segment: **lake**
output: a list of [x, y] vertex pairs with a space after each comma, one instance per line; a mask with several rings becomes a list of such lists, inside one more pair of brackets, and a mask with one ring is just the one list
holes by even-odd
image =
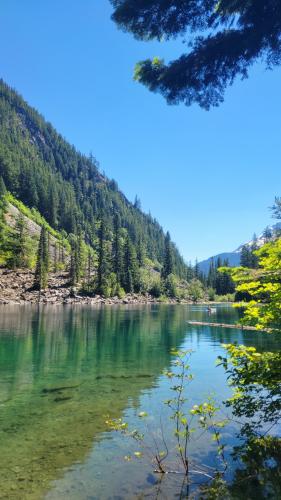
[[[15, 499], [81, 500], [102, 499], [157, 498], [176, 498], [178, 478], [166, 478], [161, 486], [148, 459], [125, 461], [124, 457], [137, 451], [135, 443], [107, 429], [106, 418], [124, 418], [132, 428], [144, 427], [149, 436], [159, 435], [160, 422], [164, 429], [166, 442], [171, 446], [173, 425], [167, 414], [167, 407], [162, 403], [170, 394], [170, 383], [162, 372], [171, 367], [171, 348], [192, 349], [191, 370], [195, 378], [188, 388], [188, 404], [193, 405], [204, 401], [211, 392], [219, 403], [231, 394], [223, 368], [215, 366], [216, 357], [224, 352], [221, 343], [237, 342], [257, 347], [259, 351], [280, 349], [280, 341], [277, 336], [239, 330], [188, 325], [187, 320], [209, 321], [205, 305], [153, 305], [149, 306], [105, 306], [100, 308], [87, 306], [0, 306], [0, 467], [1, 481], [0, 498]], [[195, 461], [213, 465], [216, 459], [214, 444], [205, 436], [190, 445], [190, 454]], [[240, 314], [230, 306], [220, 304], [211, 321], [233, 324]], [[236, 427], [234, 423], [223, 435], [229, 446], [235, 442]], [[149, 412], [145, 424], [138, 414], [143, 411]]]

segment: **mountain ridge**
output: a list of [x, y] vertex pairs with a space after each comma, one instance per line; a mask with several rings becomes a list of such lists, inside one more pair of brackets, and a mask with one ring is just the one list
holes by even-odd
[[[229, 266], [236, 267], [240, 265], [240, 259], [242, 248], [246, 246], [250, 247], [254, 242], [253, 238], [245, 243], [240, 245], [238, 248], [231, 252], [224, 252], [217, 254], [202, 261], [198, 262], [198, 266], [200, 271], [205, 275], [207, 275], [211, 264], [212, 258], [216, 262], [219, 258], [222, 262], [228, 259]], [[255, 242], [258, 247], [262, 246], [266, 241], [264, 234], [265, 230], [256, 238]], [[281, 223], [276, 223], [267, 227], [273, 233], [281, 229]]]
[[[109, 239], [114, 229], [114, 219], [118, 215], [121, 227], [126, 230], [137, 252], [141, 247], [148, 259], [163, 266], [165, 250], [165, 234], [161, 226], [155, 218], [141, 211], [140, 207], [130, 202], [124, 193], [120, 190], [116, 181], [108, 178], [99, 171], [99, 164], [93, 156], [87, 157], [79, 152], [73, 145], [69, 144], [41, 114], [33, 108], [14, 90], [1, 79], [0, 84], [0, 173], [8, 190], [29, 208], [35, 207], [53, 228], [70, 234], [82, 230], [85, 236], [85, 241], [94, 248], [97, 248], [100, 224], [103, 219], [108, 227]], [[175, 244], [171, 243], [175, 272], [179, 276], [185, 276], [186, 265]]]

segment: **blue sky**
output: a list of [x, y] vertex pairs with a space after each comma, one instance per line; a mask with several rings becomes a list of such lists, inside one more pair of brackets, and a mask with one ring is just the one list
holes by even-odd
[[150, 211], [170, 233], [186, 260], [202, 259], [223, 251], [230, 251], [272, 222], [268, 208], [276, 195], [280, 195], [281, 167], [281, 104], [280, 95], [281, 69], [266, 72], [263, 66], [257, 66], [250, 71], [251, 78], [242, 82], [238, 81], [227, 91], [224, 105], [207, 112], [197, 107], [168, 106], [162, 97], [151, 93], [132, 79], [134, 64], [138, 61], [156, 55], [170, 60], [185, 50], [180, 40], [167, 43], [141, 43], [117, 29], [110, 19], [111, 8], [108, 0], [49, 0], [43, 3], [36, 0], [4, 0], [1, 4], [0, 57], [2, 78], [16, 89], [51, 122], [65, 138], [87, 155], [91, 150], [107, 175], [116, 179], [119, 186], [131, 201], [138, 194], [145, 211]]

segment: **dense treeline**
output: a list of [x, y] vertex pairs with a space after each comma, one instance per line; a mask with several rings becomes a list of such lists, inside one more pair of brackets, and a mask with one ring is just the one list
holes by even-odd
[[[130, 203], [120, 191], [115, 181], [108, 179], [100, 173], [98, 164], [93, 156], [87, 157], [79, 153], [58, 134], [50, 125], [15, 92], [0, 80], [0, 173], [8, 190], [28, 207], [35, 207], [54, 229], [77, 235], [81, 231], [85, 240], [92, 248], [99, 248], [101, 224], [105, 229], [105, 240], [111, 245], [116, 243], [115, 223], [117, 216], [121, 230], [125, 230], [137, 256], [139, 262], [144, 258], [148, 258], [161, 268], [165, 257], [165, 234], [156, 220], [141, 211], [138, 198], [134, 204]], [[171, 241], [171, 249], [174, 273], [181, 278], [186, 278], [187, 268], [175, 245]]]
[[164, 258], [161, 273], [153, 261], [146, 257], [143, 247], [134, 246], [127, 230], [121, 226], [120, 217], [115, 215], [113, 231], [110, 231], [104, 218], [99, 222], [97, 243], [94, 248], [86, 242], [84, 233], [81, 228], [75, 233], [69, 233], [54, 231], [47, 223], [38, 212], [29, 209], [7, 192], [3, 178], [0, 176], [0, 264], [13, 269], [23, 268], [34, 270], [33, 289], [40, 292], [46, 288], [48, 284], [49, 273], [63, 272], [68, 284], [74, 294], [78, 291], [84, 294], [100, 294], [106, 297], [117, 296], [121, 298], [127, 293], [149, 294], [155, 297], [166, 297], [197, 300], [204, 297], [203, 285], [194, 278], [194, 270], [188, 267], [186, 279], [181, 279], [176, 275], [173, 254], [173, 248], [169, 233], [165, 235]]
[[[69, 144], [33, 109], [12, 89], [0, 80], [0, 264], [13, 268], [29, 268], [35, 271], [35, 288], [39, 289], [46, 287], [49, 272], [68, 271], [70, 285], [91, 293], [99, 293], [107, 296], [128, 293], [150, 293], [156, 296], [184, 297], [191, 296], [195, 301], [203, 297], [204, 293], [197, 270], [185, 264], [169, 234], [165, 234], [157, 221], [142, 211], [138, 197], [131, 204], [118, 188], [117, 183], [100, 173], [98, 164], [92, 155], [87, 157], [79, 153]], [[4, 218], [9, 204], [16, 205], [19, 211], [12, 228]], [[29, 233], [25, 218], [34, 220], [42, 229], [40, 237]], [[191, 288], [186, 292], [188, 282]]]
[[217, 295], [225, 295], [230, 294], [234, 292], [235, 288], [233, 281], [229, 273], [223, 271], [221, 268], [224, 267], [224, 268], [229, 266], [228, 260], [221, 261], [220, 257], [215, 261], [212, 257], [208, 275], [206, 281], [209, 288], [214, 290]]

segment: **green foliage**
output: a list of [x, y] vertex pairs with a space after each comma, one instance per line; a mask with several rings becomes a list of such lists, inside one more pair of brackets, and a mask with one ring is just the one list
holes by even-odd
[[164, 281], [164, 288], [165, 292], [168, 297], [176, 297], [177, 295], [177, 280], [174, 274], [169, 274]]
[[280, 255], [281, 253], [281, 238], [266, 244], [256, 252], [259, 259], [259, 269], [250, 269], [242, 267], [229, 270], [234, 281], [237, 285], [235, 289], [239, 292], [246, 293], [252, 298], [249, 302], [242, 304], [245, 310], [243, 323], [256, 326], [259, 330], [270, 329], [274, 329], [280, 331], [281, 319], [281, 311], [280, 307], [281, 301], [281, 285], [280, 281], [281, 265]]
[[234, 394], [232, 398], [228, 400], [227, 406], [231, 406], [235, 416], [251, 419], [243, 424], [242, 432], [247, 435], [263, 431], [268, 426], [276, 425], [280, 421], [281, 415], [281, 352], [274, 353], [268, 352], [260, 353], [253, 347], [238, 346], [230, 344], [224, 345], [228, 355], [226, 358], [219, 357], [219, 363], [223, 365], [229, 377], [231, 384], [234, 388]]
[[[171, 397], [163, 403], [168, 407], [170, 420], [174, 423], [173, 434], [174, 445], [172, 450], [168, 448], [163, 424], [161, 422], [161, 434], [160, 443], [155, 436], [147, 436], [142, 432], [137, 429], [130, 430], [128, 423], [120, 419], [112, 419], [108, 418], [106, 422], [110, 429], [119, 432], [126, 437], [132, 438], [137, 444], [139, 449], [135, 451], [133, 456], [126, 456], [125, 460], [139, 459], [143, 457], [147, 450], [153, 449], [152, 456], [152, 460], [156, 467], [156, 471], [162, 474], [167, 473], [182, 473], [187, 477], [190, 472], [190, 468], [189, 447], [191, 439], [196, 439], [196, 435], [206, 433], [210, 435], [212, 441], [216, 442], [218, 455], [225, 469], [224, 446], [221, 442], [220, 430], [226, 425], [226, 420], [217, 420], [217, 414], [219, 409], [211, 397], [205, 402], [199, 405], [187, 406], [188, 400], [185, 395], [185, 391], [194, 378], [190, 371], [190, 367], [189, 363], [192, 350], [179, 350], [173, 349], [171, 352], [173, 359], [170, 369], [163, 373], [168, 378], [172, 385], [170, 386]], [[173, 460], [177, 459], [177, 463], [176, 470], [171, 471], [168, 461], [170, 454], [173, 454]], [[209, 470], [205, 471], [204, 464], [200, 464], [199, 467], [200, 474], [205, 475], [206, 478], [212, 479]], [[141, 411], [138, 416], [141, 420], [149, 418], [149, 414], [145, 411]]]
[[189, 298], [194, 302], [196, 302], [204, 298], [204, 291], [202, 283], [197, 279], [195, 277], [188, 285], [187, 289]]
[[[29, 218], [41, 226], [47, 224], [48, 232], [57, 239], [63, 239], [64, 246], [68, 234], [77, 234], [81, 231], [86, 242], [97, 254], [99, 250], [99, 233], [102, 219], [104, 220], [108, 257], [111, 261], [108, 276], [112, 270], [117, 276], [118, 283], [124, 286], [122, 282], [126, 270], [122, 268], [124, 259], [123, 255], [126, 239], [128, 234], [136, 255], [138, 267], [143, 267], [146, 257], [158, 266], [163, 266], [165, 251], [165, 234], [156, 220], [141, 211], [139, 200], [134, 204], [130, 203], [119, 189], [115, 181], [110, 180], [100, 173], [97, 162], [92, 155], [88, 158], [78, 152], [61, 137], [34, 109], [30, 108], [22, 98], [2, 81], [0, 82], [0, 174], [9, 191], [8, 200]], [[186, 273], [186, 266], [176, 247], [171, 243], [171, 250], [174, 266], [174, 273], [183, 278]]]
[[5, 240], [3, 244], [6, 255], [5, 263], [8, 267], [13, 268], [21, 268], [32, 267], [34, 263], [34, 243], [28, 232], [26, 219], [20, 211], [16, 218], [14, 227], [6, 229], [6, 236]]
[[155, 297], [159, 297], [161, 295], [162, 291], [162, 285], [159, 274], [151, 269], [151, 267], [143, 267], [139, 269], [139, 289], [140, 293], [144, 294], [149, 293]]
[[171, 240], [169, 232], [167, 232], [165, 239], [165, 247], [164, 262], [162, 272], [162, 277], [164, 280], [168, 278], [168, 276], [172, 274], [173, 272], [173, 260], [172, 247]]
[[87, 255], [87, 251], [86, 246], [83, 239], [81, 231], [79, 231], [77, 235], [70, 234], [68, 239], [70, 243], [71, 248], [70, 263], [69, 275], [70, 279], [70, 284], [75, 287], [80, 281], [82, 276], [85, 272], [85, 266]]
[[97, 281], [97, 291], [101, 294], [107, 297], [110, 295], [110, 290], [108, 282], [111, 270], [109, 248], [108, 233], [108, 229], [106, 223], [104, 219], [102, 219], [100, 224], [99, 233], [99, 241], [98, 258]]
[[36, 270], [35, 271], [34, 287], [40, 291], [46, 288], [48, 279], [49, 263], [48, 233], [46, 227], [42, 225], [40, 236], [37, 254]]
[[252, 245], [244, 245], [242, 248], [241, 252], [240, 263], [242, 267], [255, 268], [259, 267], [258, 266], [258, 257], [256, 253], [257, 247], [255, 240]]
[[[223, 366], [226, 371], [229, 382], [233, 389], [233, 396], [226, 401], [226, 406], [230, 408], [235, 419], [241, 419], [240, 444], [234, 448], [233, 457], [241, 466], [237, 468], [232, 483], [228, 486], [224, 484], [216, 485], [206, 492], [206, 498], [221, 498], [217, 495], [220, 488], [225, 489], [224, 498], [238, 498], [241, 494], [241, 484], [243, 484], [243, 495], [247, 498], [279, 498], [281, 493], [280, 480], [281, 448], [280, 430], [281, 416], [281, 352], [259, 352], [253, 347], [248, 347], [241, 345], [225, 344], [225, 348], [227, 353], [226, 357], [219, 356], [218, 364]], [[268, 232], [266, 240], [271, 240], [258, 250], [255, 239], [252, 248], [244, 247], [242, 262], [243, 266], [231, 269], [224, 267], [223, 272], [229, 273], [236, 284], [237, 293], [248, 298], [249, 302], [237, 305], [244, 307], [244, 316], [240, 322], [250, 324], [261, 330], [270, 331], [274, 330], [280, 332], [281, 318], [281, 287], [280, 283], [281, 265], [281, 239], [272, 239]], [[279, 215], [280, 205], [276, 198], [275, 215]]]
[[245, 78], [248, 74], [247, 70], [258, 60], [266, 61], [268, 69], [280, 64], [281, 56], [281, 9], [279, 0], [219, 0], [169, 0], [165, 1], [155, 0], [110, 0], [114, 8], [113, 19], [121, 29], [132, 33], [137, 39], [162, 41], [178, 37], [182, 38], [188, 50], [178, 58], [167, 64], [157, 57], [139, 62], [135, 69], [135, 79], [145, 85], [153, 92], [158, 92], [164, 96], [169, 104], [177, 104], [182, 101], [188, 106], [195, 103], [206, 109], [218, 105], [223, 101], [225, 89], [234, 82], [235, 77]]
[[[6, 187], [2, 177], [0, 177], [0, 255], [3, 259], [4, 247], [5, 240], [6, 226], [5, 215], [7, 210], [6, 193]], [[1, 259], [0, 262], [1, 264]]]
[[48, 233], [55, 237], [55, 238], [60, 239], [61, 237], [60, 233], [56, 231], [48, 224], [46, 220], [34, 207], [31, 209], [29, 208], [23, 203], [17, 199], [9, 192], [8, 191], [6, 198], [7, 203], [11, 203], [14, 206], [19, 210], [21, 214], [25, 215], [27, 218], [31, 220], [37, 224], [41, 227], [44, 225], [48, 231]]
[[208, 290], [207, 288], [208, 299], [211, 301], [215, 301], [216, 297], [216, 293], [214, 288], [209, 288]]
[[229, 302], [234, 302], [235, 300], [235, 294], [233, 293], [229, 293], [225, 295], [215, 295], [214, 299], [212, 299], [216, 302], [220, 302], [222, 303]]
[[212, 257], [209, 270], [207, 278], [207, 283], [208, 287], [213, 288], [217, 295], [225, 295], [234, 292], [234, 284], [230, 274], [224, 269], [229, 266], [227, 259], [222, 262], [219, 257], [216, 261]]
[[275, 353], [265, 352], [260, 353], [253, 347], [248, 347], [241, 345], [225, 344], [227, 356], [218, 358], [218, 364], [223, 365], [233, 390], [233, 396], [226, 401], [226, 406], [230, 408], [235, 419], [240, 419], [241, 427], [239, 434], [239, 444], [234, 449], [232, 455], [238, 465], [232, 481], [229, 485], [225, 483], [213, 484], [206, 491], [206, 498], [220, 498], [220, 496], [209, 496], [217, 491], [224, 491], [224, 498], [239, 498], [242, 491], [245, 498], [279, 498], [281, 493], [280, 478], [281, 452], [280, 426], [281, 416], [281, 351]]
[[122, 282], [124, 290], [128, 293], [132, 293], [139, 290], [139, 270], [136, 251], [130, 239], [129, 235], [128, 235], [125, 242], [124, 255], [124, 262], [123, 267], [124, 271], [123, 278]]

